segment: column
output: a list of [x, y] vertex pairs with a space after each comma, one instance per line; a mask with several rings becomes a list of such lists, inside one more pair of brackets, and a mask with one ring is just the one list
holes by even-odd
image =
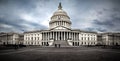
[[65, 32], [63, 32], [63, 35], [65, 41]]
[[71, 33], [72, 39], [73, 42], [73, 32]]
[[69, 38], [69, 33], [71, 32], [68, 32], [68, 40]]
[[69, 32], [67, 32], [67, 41], [69, 36], [69, 34], [68, 36]]
[[61, 33], [63, 33], [63, 37], [62, 35], [64, 41], [64, 31]]
[[48, 33], [47, 31], [47, 41], [48, 39], [49, 31]]
[[56, 32], [57, 36], [57, 41], [58, 39], [58, 32]]
[[60, 24], [61, 26], [61, 22], [60, 20]]
[[47, 39], [47, 31], [46, 33], [46, 41]]
[[73, 40], [75, 40], [75, 31], [73, 34]]
[[69, 32], [69, 38], [71, 38], [71, 32]]
[[65, 33], [65, 41], [66, 39], [66, 31]]
[[43, 39], [43, 31], [42, 33], [42, 41]]
[[50, 40], [52, 37], [52, 32], [50, 32]]
[[69, 37], [68, 37], [70, 40], [70, 31], [69, 33]]
[[55, 41], [56, 40], [56, 36], [54, 31], [53, 33], [53, 37]]
[[46, 33], [46, 41], [47, 39], [47, 31]]
[[79, 40], [79, 32], [78, 34], [78, 42]]
[[66, 24], [65, 25], [66, 27]]
[[55, 32], [56, 34], [56, 41], [57, 39], [57, 32]]
[[45, 39], [46, 41], [46, 31], [44, 35]]
[[78, 33], [76, 33], [76, 39], [78, 42]]
[[70, 38], [72, 38], [71, 35], [71, 31], [70, 34]]
[[63, 32], [61, 32], [61, 39], [63, 42]]
[[43, 39], [43, 31], [42, 33], [42, 41]]
[[76, 39], [78, 42], [78, 33], [76, 33]]
[[53, 40], [55, 40], [54, 35], [54, 31], [52, 37], [53, 35], [52, 39], [53, 37]]
[[75, 40], [77, 40], [77, 33], [75, 33]]
[[62, 40], [64, 40], [64, 33], [62, 31]]
[[61, 24], [62, 26], [62, 22], [61, 20]]
[[45, 33], [44, 37], [45, 35], [45, 41], [46, 39], [46, 31]]
[[75, 42], [76, 40], [76, 32], [75, 34]]
[[46, 38], [44, 37], [45, 33], [43, 33], [43, 40]]
[[67, 41], [67, 31], [66, 33], [66, 37], [65, 37]]
[[43, 33], [43, 41], [44, 39], [44, 31]]
[[64, 27], [65, 25], [65, 20], [64, 22]]
[[69, 39], [69, 31], [68, 34], [68, 38], [66, 39]]
[[73, 39], [74, 41], [74, 31], [72, 34]]
[[75, 34], [75, 42], [76, 40], [76, 32]]
[[59, 41], [59, 35], [60, 35], [58, 31], [58, 35], [57, 33], [58, 37], [57, 37]]
[[48, 33], [46, 31], [46, 40], [48, 40]]
[[60, 40], [60, 33], [59, 31], [59, 35], [58, 39]]
[[65, 21], [65, 25], [66, 27], [66, 23]]
[[71, 40], [73, 40], [72, 31], [71, 33]]
[[72, 37], [74, 42], [74, 32], [72, 32]]
[[60, 33], [59, 40], [61, 40], [61, 32], [58, 33]]
[[48, 32], [48, 42], [49, 40], [50, 32]]
[[57, 37], [59, 41], [59, 33], [59, 31], [57, 35], [58, 35]]
[[58, 21], [58, 22], [60, 26], [60, 21]]
[[59, 40], [59, 32], [57, 32], [57, 40]]
[[75, 42], [76, 40], [76, 32], [75, 34]]

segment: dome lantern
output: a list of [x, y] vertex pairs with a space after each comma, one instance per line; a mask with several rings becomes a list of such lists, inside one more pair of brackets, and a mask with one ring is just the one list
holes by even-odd
[[62, 9], [62, 6], [60, 1], [58, 8], [58, 9]]

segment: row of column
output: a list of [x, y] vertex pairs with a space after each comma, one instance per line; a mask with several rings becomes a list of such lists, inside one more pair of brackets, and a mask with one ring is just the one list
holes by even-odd
[[56, 32], [43, 32], [42, 35], [42, 40], [47, 41], [51, 39], [56, 41], [59, 40], [64, 41], [65, 40], [69, 40], [78, 41], [79, 39], [79, 33], [75, 32], [61, 32], [63, 31], [59, 32], [60, 31]]
[[54, 22], [50, 24], [50, 27], [55, 27], [55, 25], [58, 26], [58, 25], [62, 25], [68, 27], [70, 27], [70, 23], [63, 21], [56, 21], [58, 22]]
[[56, 25], [65, 25], [65, 26], [70, 24], [64, 21], [58, 21], [57, 23], [56, 21]]

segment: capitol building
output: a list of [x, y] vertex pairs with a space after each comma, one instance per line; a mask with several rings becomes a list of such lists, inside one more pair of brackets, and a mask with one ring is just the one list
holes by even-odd
[[97, 33], [95, 32], [82, 31], [78, 29], [73, 29], [71, 28], [72, 22], [71, 23], [70, 18], [67, 14], [62, 8], [61, 2], [60, 4], [59, 2], [58, 10], [54, 12], [49, 23], [49, 30], [45, 30], [35, 31], [24, 32], [24, 44], [27, 45], [37, 45], [48, 46], [52, 46], [56, 44], [60, 44], [62, 46], [73, 46], [88, 45], [96, 45], [97, 43]]
[[101, 33], [87, 31], [83, 31], [79, 29], [72, 29], [71, 27], [72, 23], [69, 16], [68, 15], [63, 9], [61, 3], [59, 3], [57, 11], [55, 11], [51, 17], [49, 24], [49, 29], [45, 30], [28, 31], [20, 34], [16, 33], [12, 32], [14, 33], [0, 33], [0, 45], [7, 45], [11, 44], [12, 45], [16, 44], [29, 45], [47, 46], [52, 46], [59, 45], [63, 47], [72, 46], [93, 45], [91, 46], [98, 45], [120, 45], [120, 33], [109, 32]]

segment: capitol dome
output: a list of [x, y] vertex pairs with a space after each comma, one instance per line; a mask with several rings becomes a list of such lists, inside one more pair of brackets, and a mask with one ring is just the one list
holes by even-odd
[[65, 27], [70, 29], [71, 27], [71, 23], [70, 18], [67, 14], [62, 8], [61, 3], [59, 3], [58, 10], [54, 12], [51, 18], [51, 21], [49, 23], [50, 29], [55, 28], [59, 26]]

